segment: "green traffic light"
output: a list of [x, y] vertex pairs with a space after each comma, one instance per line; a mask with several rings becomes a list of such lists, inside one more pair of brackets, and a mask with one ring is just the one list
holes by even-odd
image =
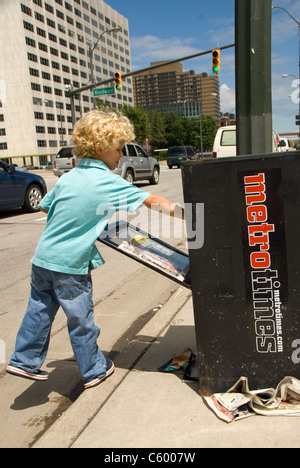
[[219, 68], [215, 66], [214, 68], [213, 66], [213, 71], [214, 73], [218, 73], [219, 72]]
[[116, 85], [116, 89], [119, 90], [121, 90], [121, 86], [120, 85]]

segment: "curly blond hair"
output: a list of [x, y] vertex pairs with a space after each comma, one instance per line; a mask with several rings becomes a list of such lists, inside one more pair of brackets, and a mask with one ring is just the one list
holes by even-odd
[[135, 138], [134, 129], [128, 118], [122, 115], [112, 112], [107, 113], [99, 110], [94, 110], [87, 113], [75, 124], [72, 136], [74, 146], [74, 154], [80, 158], [94, 158], [96, 155], [96, 150], [105, 151], [111, 149], [116, 149], [121, 141], [130, 142]]

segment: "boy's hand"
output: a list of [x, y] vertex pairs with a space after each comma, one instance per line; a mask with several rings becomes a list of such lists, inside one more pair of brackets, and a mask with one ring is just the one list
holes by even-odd
[[178, 218], [184, 220], [184, 209], [180, 207], [180, 206], [169, 200], [161, 196], [157, 195], [151, 195], [145, 200], [144, 204], [147, 208], [155, 210], [163, 213], [169, 215], [169, 216]]

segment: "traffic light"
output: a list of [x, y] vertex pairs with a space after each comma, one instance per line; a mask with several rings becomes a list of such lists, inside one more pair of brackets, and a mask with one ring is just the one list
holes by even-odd
[[116, 90], [121, 91], [122, 89], [122, 78], [121, 73], [117, 72], [115, 74], [115, 82]]
[[218, 48], [219, 49], [214, 49], [212, 52], [212, 69], [213, 73], [214, 73], [218, 74], [220, 71], [220, 49]]

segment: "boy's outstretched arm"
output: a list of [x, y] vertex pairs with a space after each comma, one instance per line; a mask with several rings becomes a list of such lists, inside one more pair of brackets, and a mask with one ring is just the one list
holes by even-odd
[[147, 208], [159, 211], [172, 217], [175, 217], [184, 220], [184, 209], [182, 208], [178, 205], [162, 196], [158, 195], [151, 195], [145, 200], [144, 204]]

